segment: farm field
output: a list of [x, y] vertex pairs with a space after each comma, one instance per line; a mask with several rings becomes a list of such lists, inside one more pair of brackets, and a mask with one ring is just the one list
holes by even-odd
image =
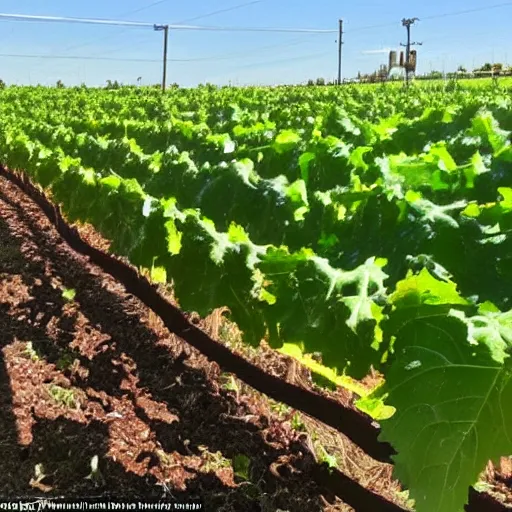
[[[453, 89], [454, 84], [465, 89], [469, 89], [474, 88], [478, 89], [495, 87], [493, 77], [480, 77], [478, 78], [457, 78], [455, 82], [453, 79], [423, 79], [411, 80], [411, 87], [418, 88], [425, 88], [430, 90], [435, 89], [442, 89], [448, 87], [448, 89]], [[508, 76], [497, 76], [497, 86], [505, 92], [512, 87], [512, 77]], [[393, 87], [398, 88], [402, 88], [404, 84], [403, 80], [399, 81], [391, 81], [386, 83], [385, 87], [389, 89]], [[383, 86], [380, 84], [362, 83], [356, 85], [359, 87], [374, 87]]]
[[[111, 90], [8, 87], [0, 91], [0, 235], [0, 312], [5, 329], [2, 335], [3, 460], [12, 460], [12, 472], [0, 481], [1, 494], [102, 494], [113, 483], [120, 493], [199, 495], [209, 510], [370, 510], [358, 500], [383, 498], [380, 510], [463, 511], [470, 485], [492, 497], [495, 508], [512, 504], [512, 365], [512, 102], [508, 86], [483, 83], [478, 86], [401, 88], [384, 86], [172, 89], [163, 96], [157, 90], [138, 88]], [[178, 336], [127, 284], [108, 275], [112, 272], [70, 248], [18, 180], [19, 172], [40, 187], [90, 246], [110, 252], [155, 283], [153, 287], [224, 346], [282, 381], [332, 399], [341, 407], [376, 420], [381, 441], [399, 453], [390, 460], [346, 424], [337, 428], [275, 403], [231, 375], [187, 345], [186, 329]], [[362, 498], [341, 488], [337, 492], [318, 476], [327, 465], [373, 494]], [[87, 465], [98, 454], [101, 476]], [[469, 510], [480, 510], [474, 492]]]
[[[473, 87], [478, 89], [484, 87], [492, 87], [493, 83], [493, 77], [487, 77], [483, 78], [467, 79], [468, 78], [457, 79], [457, 82], [460, 86], [469, 88]], [[498, 86], [506, 90], [512, 86], [512, 77], [508, 76], [504, 77], [497, 76], [496, 78]], [[441, 80], [426, 80], [427, 85], [441, 85], [443, 81]]]

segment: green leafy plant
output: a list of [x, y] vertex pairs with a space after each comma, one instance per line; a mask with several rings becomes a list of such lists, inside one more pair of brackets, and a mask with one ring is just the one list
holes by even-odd
[[247, 481], [250, 479], [250, 459], [246, 456], [242, 454], [238, 454], [233, 459], [233, 468], [235, 475], [244, 480]]
[[382, 374], [384, 383], [357, 403], [382, 423], [382, 437], [396, 448], [395, 473], [415, 501], [418, 512], [461, 512], [468, 492], [487, 462], [512, 452], [511, 410], [512, 288], [512, 100], [506, 91], [487, 84], [469, 89], [460, 81], [453, 87], [417, 85], [412, 91], [391, 87], [220, 88], [172, 89], [163, 97], [153, 88], [107, 90], [6, 88], [0, 90], [0, 161], [9, 168], [20, 169], [49, 192], [71, 222], [89, 223], [111, 242], [110, 251], [148, 272], [154, 280], [169, 282], [181, 307], [205, 317], [217, 308], [225, 308], [241, 333], [241, 340], [257, 348], [263, 338], [275, 349], [296, 347], [293, 357], [306, 361], [307, 354], [320, 353], [322, 364], [308, 363], [325, 380], [362, 389], [355, 383], [373, 368]]
[[76, 295], [76, 290], [72, 289], [64, 289], [63, 293], [62, 291], [62, 296], [66, 301], [71, 302], [73, 301]]

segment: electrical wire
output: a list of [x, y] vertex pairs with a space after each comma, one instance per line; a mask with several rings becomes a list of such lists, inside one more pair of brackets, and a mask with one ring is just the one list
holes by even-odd
[[[0, 13], [0, 19], [4, 19], [8, 21], [30, 21], [53, 22], [59, 22], [106, 25], [119, 26], [126, 26], [152, 28], [159, 24], [140, 22], [93, 18], [60, 17], [54, 16], [24, 15], [16, 14]], [[213, 31], [273, 32], [277, 33], [281, 32], [286, 33], [337, 33], [337, 30], [327, 29], [293, 28], [253, 27], [229, 27], [207, 26], [176, 24], [168, 24], [169, 29], [174, 30]]]
[[[325, 56], [330, 54], [332, 52], [323, 52], [319, 53], [307, 55], [288, 58], [270, 61], [266, 61], [240, 66], [233, 68], [237, 70], [250, 68], [253, 69], [257, 69], [263, 67], [282, 64], [298, 60], [305, 61], [314, 59], [318, 59]], [[226, 70], [226, 72], [230, 73], [230, 70]]]
[[[242, 8], [251, 5], [261, 3], [268, 0], [253, 0], [251, 1], [240, 4], [227, 8], [200, 15], [184, 20], [176, 22], [175, 24], [180, 24], [187, 23], [208, 17]], [[109, 35], [104, 38], [93, 40], [89, 43], [82, 44], [73, 46], [64, 50], [65, 51], [69, 51], [72, 49], [76, 49], [87, 46], [115, 37], [115, 35]], [[136, 10], [122, 16], [123, 17], [157, 5], [169, 0], [161, 0], [158, 2], [156, 2], [145, 7]], [[120, 50], [125, 48], [124, 46], [115, 50], [109, 51], [109, 53], [113, 53]], [[129, 28], [121, 31], [121, 34], [126, 33], [129, 29]]]
[[[264, 61], [246, 65], [240, 66], [235, 67], [237, 68], [232, 68], [232, 70], [238, 70], [250, 68], [253, 69], [258, 69], [263, 67], [282, 64], [298, 60], [305, 61], [314, 59], [318, 59], [327, 55], [331, 52], [322, 52], [320, 53], [312, 54], [270, 61]], [[229, 69], [224, 72], [227, 73], [231, 73]], [[218, 76], [213, 78], [213, 79], [218, 78]]]
[[[86, 60], [132, 62], [161, 63], [161, 59], [124, 58], [95, 57], [89, 56], [78, 56], [56, 55], [34, 54], [22, 54], [0, 53], [0, 57], [11, 58], [58, 59], [67, 60]], [[331, 52], [322, 52], [322, 53], [310, 55], [285, 58], [278, 61], [268, 61], [269, 64], [304, 59], [308, 59], [328, 54]], [[205, 58], [199, 59], [174, 59], [170, 58], [168, 62], [191, 62], [201, 60], [210, 60]], [[255, 63], [242, 66], [240, 67], [249, 67], [262, 65], [266, 63]]]
[[[95, 56], [64, 55], [46, 54], [22, 54], [0, 53], [0, 57], [11, 58], [48, 59], [67, 60], [82, 60], [91, 61], [91, 60], [116, 62], [140, 62], [161, 63], [161, 59], [127, 58], [115, 58]], [[282, 44], [269, 45], [242, 52], [218, 56], [190, 58], [169, 58], [168, 62], [182, 63], [203, 62], [211, 62], [236, 59], [237, 57], [244, 58], [250, 54], [259, 53], [262, 49], [285, 48], [293, 46], [305, 41], [301, 38], [295, 38], [288, 43]], [[307, 59], [313, 57], [309, 56], [303, 57], [300, 56], [283, 59], [284, 61], [295, 60], [303, 58]], [[321, 56], [331, 52], [322, 52]], [[313, 56], [318, 56], [318, 53]], [[248, 64], [249, 67], [253, 64]]]
[[143, 10], [147, 10], [158, 5], [168, 2], [170, 0], [159, 0], [150, 4], [128, 12], [118, 17], [123, 18], [124, 18], [143, 11]]
[[207, 14], [201, 15], [196, 16], [182, 21], [176, 22], [176, 24], [183, 24], [192, 22], [197, 20], [206, 18], [207, 17], [211, 17], [220, 14], [222, 14], [236, 10], [256, 4], [263, 3], [269, 0], [253, 0], [251, 1], [236, 5], [231, 7], [218, 10]]
[[498, 4], [489, 5], [484, 7], [470, 9], [437, 15], [426, 16], [422, 17], [420, 21], [425, 20], [435, 19], [472, 13], [484, 11], [502, 7], [511, 6], [512, 2], [508, 1], [510, 2], [505, 2]]
[[173, 25], [169, 24], [168, 26], [170, 30], [179, 30], [202, 31], [213, 31], [236, 32], [260, 32], [283, 33], [308, 33], [327, 34], [338, 33], [338, 30], [328, 29], [298, 28], [288, 28], [266, 27], [234, 27], [212, 26], [190, 25]]
[[[66, 60], [83, 60], [106, 61], [135, 62], [155, 62], [162, 63], [161, 59], [148, 59], [126, 58], [114, 58], [91, 56], [71, 56], [65, 55], [31, 54], [22, 54], [0, 53], [0, 57], [11, 58], [47, 59]], [[170, 61], [177, 61], [174, 59], [167, 59]], [[179, 63], [182, 60], [178, 60]]]
[[[180, 24], [189, 23], [200, 19], [235, 10], [254, 4], [265, 2], [266, 0], [254, 0], [240, 4], [227, 8], [211, 12], [191, 18], [176, 22], [174, 24]], [[64, 49], [65, 52], [96, 44], [99, 42], [105, 41], [122, 34], [126, 33], [129, 29], [129, 27], [116, 34], [110, 34], [102, 38], [91, 39], [89, 42], [73, 45]], [[124, 14], [118, 17], [123, 18], [161, 4], [170, 0], [159, 0], [159, 1]]]
[[324, 51], [319, 53], [293, 57], [270, 61], [266, 61], [239, 66], [235, 69], [254, 68], [270, 65], [280, 64], [292, 61], [302, 60], [301, 61], [309, 60], [322, 57], [332, 53], [328, 51]]
[[[94, 18], [60, 17], [56, 16], [28, 15], [4, 13], [0, 13], [0, 20], [11, 21], [26, 21], [59, 22], [107, 25], [118, 26], [143, 27], [154, 27], [155, 23]], [[337, 30], [327, 29], [293, 28], [257, 27], [239, 27], [205, 26], [178, 24], [168, 24], [169, 28], [173, 30], [216, 31], [271, 32], [302, 33], [337, 33]], [[423, 17], [424, 20], [431, 19], [436, 19], [450, 16], [454, 16], [487, 10], [512, 5], [512, 2], [505, 2], [498, 4], [490, 5], [483, 7]], [[397, 23], [388, 23], [384, 24], [368, 26], [345, 31], [345, 33], [395, 25]], [[219, 13], [215, 12], [200, 17], [204, 17]], [[233, 10], [235, 7], [228, 9]]]
[[[281, 43], [263, 46], [250, 49], [243, 51], [220, 56], [213, 56], [204, 58], [200, 58], [190, 59], [190, 61], [209, 60], [213, 61], [222, 60], [229, 60], [233, 58], [244, 58], [248, 55], [259, 53], [263, 50], [280, 48], [286, 48], [298, 45], [304, 43], [304, 35], [299, 38], [295, 38], [291, 40], [286, 43]], [[307, 34], [310, 35], [318, 35], [316, 34]]]
[[[192, 21], [241, 8], [250, 5], [263, 2], [267, 0], [255, 0], [222, 9], [169, 25], [170, 29], [174, 30], [244, 32], [300, 33], [305, 34], [330, 34], [337, 33], [337, 30], [323, 29], [295, 28], [249, 27], [234, 27], [186, 25]], [[155, 24], [143, 22], [108, 19], [63, 17], [57, 16], [41, 16], [0, 13], [0, 21], [60, 22], [67, 23], [77, 23], [128, 27], [123, 32], [131, 28], [154, 28]], [[136, 59], [110, 58], [95, 56], [36, 55], [20, 54], [0, 54], [1, 57], [50, 59], [48, 58], [83, 60], [100, 60], [134, 62], [161, 62], [161, 59]], [[422, 17], [419, 21], [436, 19], [467, 14], [489, 10], [512, 5], [511, 1], [481, 7]], [[237, 54], [230, 55], [184, 59], [169, 59], [170, 62], [194, 62], [233, 59]], [[344, 31], [350, 33], [384, 27], [397, 26], [397, 22], [359, 27]], [[159, 0], [127, 14], [133, 14], [165, 2], [168, 0]], [[259, 49], [280, 47], [289, 45], [278, 44], [264, 47]], [[238, 52], [242, 55], [248, 52]], [[300, 59], [309, 57], [296, 57]], [[294, 58], [285, 60], [296, 60]], [[289, 46], [297, 43], [293, 42]]]
[[[298, 45], [310, 41], [305, 41], [306, 37], [316, 36], [319, 34], [308, 34], [298, 37], [300, 38], [295, 38], [287, 42], [250, 48], [243, 51], [219, 55], [183, 59], [179, 60], [174, 60], [174, 62], [191, 62], [214, 61], [219, 61], [230, 60], [240, 58], [244, 58], [248, 55], [259, 53], [264, 50], [273, 49], [283, 49]], [[92, 56], [109, 54], [126, 49], [127, 47], [124, 46], [111, 50], [92, 55]]]
[[[244, 52], [238, 52], [226, 55], [183, 59], [169, 59], [170, 62], [201, 62], [221, 60], [230, 60], [239, 56], [244, 56], [251, 53], [255, 53], [265, 49], [284, 48], [300, 44], [304, 41], [302, 36], [287, 43], [282, 43], [255, 48]], [[255, 0], [257, 1], [248, 2], [202, 15], [187, 21], [192, 21], [202, 17], [206, 17], [236, 9], [252, 4], [263, 2], [267, 0]], [[118, 58], [112, 59], [99, 58], [94, 59], [95, 55], [86, 58], [83, 56], [69, 56], [70, 59], [87, 60], [113, 60], [131, 62], [151, 62], [154, 60], [148, 59], [122, 59]], [[298, 29], [303, 33], [310, 35], [323, 34], [327, 32], [305, 29]], [[68, 57], [64, 55], [41, 55], [38, 57], [47, 59], [53, 57], [57, 59], [62, 59]], [[36, 58], [36, 56], [17, 54], [4, 54], [5, 57], [12, 56], [18, 56], [21, 58]], [[64, 48], [64, 52], [79, 48], [87, 45], [82, 44]], [[258, 31], [262, 30], [267, 31], [274, 29], [257, 28]], [[112, 50], [113, 53], [125, 47]], [[215, 27], [208, 27], [208, 29], [219, 29]], [[64, 19], [59, 17], [59, 21], [64, 21]], [[202, 27], [192, 27], [191, 28], [199, 29]], [[54, 16], [50, 18], [54, 22]], [[123, 32], [130, 30], [126, 28]], [[98, 39], [94, 40], [97, 44]], [[43, 17], [45, 20], [49, 17]], [[101, 55], [106, 54], [103, 51]], [[0, 18], [3, 16], [0, 13]], [[331, 33], [329, 30], [327, 33]], [[106, 37], [112, 37], [110, 35]]]
[[[131, 36], [129, 44], [132, 48], [135, 44], [138, 46], [150, 40], [154, 41], [154, 34], [143, 33], [145, 34], [138, 34], [143, 37], [132, 38]], [[127, 44], [122, 45], [109, 50], [103, 50], [87, 55], [92, 57], [115, 53], [121, 51], [127, 51]], [[90, 42], [91, 43], [76, 46], [62, 50], [65, 52], [78, 49], [94, 43]], [[131, 29], [123, 29], [123, 33], [127, 30]]]
[[[251, 0], [253, 1], [246, 2], [233, 6], [217, 10], [203, 15], [199, 15], [192, 18], [187, 19], [183, 21], [176, 22], [177, 24], [188, 23], [200, 19], [213, 16], [215, 15], [233, 11], [241, 8], [255, 4], [262, 3], [268, 0]], [[124, 18], [143, 11], [154, 7], [167, 2], [170, 0], [159, 0], [146, 6], [144, 6], [121, 15], [120, 18]]]
[[[99, 42], [105, 41], [111, 39], [117, 35], [126, 33], [130, 29], [127, 28], [116, 34], [110, 34], [104, 37], [92, 39], [88, 42], [83, 43], [76, 45], [72, 45], [67, 47], [62, 51], [66, 52], [95, 44]], [[166, 2], [170, 0], [160, 0], [149, 5], [130, 11], [119, 16], [121, 19], [131, 15], [153, 7]]]
[[[461, 15], [484, 11], [502, 7], [511, 6], [512, 2], [503, 2], [498, 4], [488, 5], [483, 7], [463, 10], [440, 14], [437, 15], [423, 16], [419, 19], [420, 22], [424, 20], [428, 20]], [[381, 24], [358, 27], [344, 31], [344, 34], [348, 33], [352, 33], [361, 31], [387, 27], [394, 26], [398, 26], [400, 22], [390, 22]]]
[[29, 15], [18, 14], [0, 13], [0, 19], [7, 21], [44, 22], [57, 22], [70, 23], [93, 24], [100, 25], [125, 26], [147, 28], [154, 27], [154, 23], [127, 21], [106, 19], [90, 18], [63, 17], [57, 16]]

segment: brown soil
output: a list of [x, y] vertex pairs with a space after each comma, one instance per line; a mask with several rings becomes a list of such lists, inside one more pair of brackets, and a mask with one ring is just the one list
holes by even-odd
[[[269, 400], [227, 374], [163, 327], [160, 320], [119, 284], [66, 245], [36, 205], [10, 183], [0, 177], [0, 456], [1, 460], [0, 495], [10, 497], [64, 495], [68, 497], [95, 496], [114, 491], [117, 496], [180, 497], [200, 496], [208, 510], [239, 511], [345, 511], [354, 510], [312, 480], [311, 471], [328, 454], [335, 457], [340, 471], [404, 508], [407, 504], [391, 474], [392, 466], [374, 461], [336, 431]], [[208, 320], [194, 319], [208, 332], [272, 374], [291, 379], [307, 388], [315, 388], [308, 371], [266, 347], [256, 352], [241, 345], [237, 331], [216, 311]], [[491, 492], [498, 500], [512, 503], [510, 459], [503, 459], [501, 472], [489, 467], [485, 475]], [[80, 233], [90, 244], [105, 250], [109, 245], [89, 227], [81, 226]], [[235, 475], [232, 461], [243, 455], [251, 466], [244, 478]], [[100, 479], [88, 479], [93, 456], [99, 456]], [[338, 390], [329, 394], [347, 405], [352, 399], [349, 392]], [[42, 463], [45, 477], [36, 478], [35, 466]], [[77, 291], [72, 299], [63, 298], [64, 289]]]

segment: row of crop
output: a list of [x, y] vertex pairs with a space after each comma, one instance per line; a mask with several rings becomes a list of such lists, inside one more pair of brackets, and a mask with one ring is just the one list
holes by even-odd
[[[214, 133], [205, 125], [173, 120], [163, 124], [132, 121], [78, 121], [74, 118], [61, 117], [62, 124], [19, 118], [14, 110], [6, 109], [1, 121], [4, 126], [11, 124], [20, 128], [31, 138], [36, 139], [51, 148], [59, 147], [70, 156], [81, 158], [84, 165], [99, 168], [115, 168], [123, 176], [136, 178], [144, 186], [153, 177], [155, 168], [161, 168], [160, 159], [164, 152], [171, 155], [170, 162], [182, 159], [192, 161], [197, 169], [206, 168], [206, 174], [197, 173], [199, 189], [207, 186], [205, 175], [226, 161], [251, 159], [256, 179], [261, 178], [271, 180], [284, 175], [290, 184], [303, 178], [309, 193], [351, 185], [352, 170], [365, 170], [362, 181], [371, 186], [383, 173], [381, 162], [391, 155], [391, 164], [404, 168], [408, 165], [419, 169], [420, 180], [425, 178], [424, 173], [432, 174], [438, 169], [452, 172], [465, 167], [494, 168], [500, 174], [499, 166], [508, 161], [500, 152], [510, 144], [510, 132], [488, 111], [473, 112], [472, 107], [455, 115], [448, 111], [426, 110], [421, 118], [406, 122], [401, 116], [381, 121], [378, 125], [365, 124], [364, 120], [357, 126], [340, 111], [326, 122], [333, 129], [315, 130], [308, 136], [304, 133], [289, 130], [277, 133], [262, 126], [249, 128], [239, 127], [237, 136], [248, 137], [246, 141], [232, 137], [227, 133]], [[334, 130], [333, 125], [342, 125], [360, 139], [357, 144], [347, 144], [344, 140], [329, 134]], [[508, 182], [502, 180], [486, 191], [493, 195], [497, 186], [509, 186]], [[426, 195], [430, 186], [430, 176], [426, 176]], [[153, 151], [147, 151], [147, 141], [152, 141]], [[485, 160], [475, 161], [480, 156]], [[486, 200], [484, 196], [475, 199]]]
[[[451, 188], [465, 190], [457, 181], [456, 166], [450, 167], [449, 157], [442, 146], [434, 146], [424, 161], [412, 161], [408, 158], [390, 157], [386, 164], [393, 164], [393, 169], [388, 168], [372, 186], [365, 186], [352, 175], [350, 187], [340, 187], [308, 197], [306, 189], [300, 183], [288, 185], [285, 180], [272, 182], [252, 180], [250, 162], [239, 162], [199, 171], [185, 155], [168, 154], [170, 164], [157, 172], [147, 169], [154, 179], [136, 182], [141, 191], [157, 201], [175, 201], [180, 210], [193, 208], [208, 217], [218, 231], [227, 231], [233, 222], [242, 227], [256, 244], [287, 245], [292, 252], [308, 247], [335, 267], [354, 268], [376, 255], [387, 258], [391, 285], [404, 276], [407, 269], [419, 262], [442, 269], [438, 275], [453, 275], [464, 293], [507, 307], [512, 278], [508, 269], [511, 261], [509, 248], [511, 243], [507, 225], [499, 216], [474, 215], [476, 204], [472, 204], [465, 198], [449, 202], [443, 205], [430, 202], [414, 189], [423, 187], [447, 194]], [[84, 152], [96, 159], [97, 166], [88, 165], [62, 151], [59, 145], [48, 147], [12, 126], [0, 133], [0, 144], [5, 148], [4, 160], [14, 167], [32, 169], [42, 186], [49, 186], [68, 168], [81, 169], [94, 179], [109, 178], [118, 174], [121, 179], [133, 178], [128, 169], [135, 155], [139, 157], [134, 167], [138, 172], [145, 157], [125, 139], [125, 148], [135, 150], [128, 154], [117, 154], [115, 159], [109, 160], [108, 144], [115, 141], [105, 141], [103, 160], [101, 150]], [[512, 161], [510, 148], [494, 137], [496, 148], [505, 163]], [[477, 160], [472, 167], [464, 169], [464, 185], [478, 177], [478, 164], [483, 164]], [[127, 257], [138, 252], [133, 246], [134, 234], [122, 248]], [[148, 249], [149, 261], [154, 262], [163, 255], [158, 252], [154, 254]], [[76, 219], [96, 223], [93, 216], [75, 215]], [[136, 233], [140, 226], [135, 220], [132, 224]], [[117, 163], [120, 167], [118, 173], [111, 173]], [[511, 179], [508, 171], [503, 179]], [[97, 204], [91, 197], [88, 204]], [[70, 138], [69, 146], [77, 142]], [[84, 133], [81, 140], [89, 140]], [[500, 197], [494, 192], [494, 201]]]
[[[144, 191], [157, 199], [175, 198], [180, 209], [194, 208], [213, 221], [218, 230], [226, 232], [233, 221], [242, 227], [256, 244], [286, 245], [293, 251], [308, 247], [337, 267], [354, 268], [376, 254], [390, 260], [388, 268], [392, 284], [403, 276], [409, 264], [408, 256], [427, 255], [452, 273], [464, 292], [503, 304], [508, 298], [507, 288], [512, 284], [506, 269], [509, 259], [496, 257], [509, 242], [508, 237], [496, 243], [488, 243], [489, 232], [494, 226], [482, 224], [476, 219], [460, 214], [473, 194], [483, 196], [486, 202], [497, 201], [496, 187], [512, 186], [510, 169], [512, 156], [506, 139], [481, 115], [475, 119], [483, 127], [478, 142], [490, 141], [496, 156], [487, 166], [477, 152], [471, 164], [459, 169], [444, 145], [435, 145], [423, 156], [414, 158], [396, 155], [380, 161], [374, 184], [365, 185], [355, 172], [348, 173], [347, 186], [338, 186], [326, 192], [309, 192], [303, 179], [289, 185], [284, 176], [271, 180], [260, 179], [253, 171], [252, 162], [244, 161], [197, 168], [187, 154], [170, 150], [163, 154], [144, 155], [133, 141], [98, 139], [85, 134], [75, 135], [66, 128], [57, 128], [52, 134], [50, 126], [31, 121], [4, 126], [0, 134], [0, 142], [8, 151], [9, 162], [17, 168], [34, 168], [40, 183], [47, 186], [59, 175], [62, 164], [93, 169], [99, 177], [110, 177], [113, 171], [122, 178], [136, 178]], [[330, 151], [310, 153], [327, 171], [335, 169], [332, 158], [338, 145], [336, 139]], [[439, 205], [426, 199], [429, 195], [443, 199]], [[317, 147], [334, 139], [318, 139]], [[343, 158], [355, 160], [357, 151]], [[17, 127], [27, 126], [28, 135]], [[422, 189], [421, 195], [407, 193]], [[39, 143], [40, 139], [48, 141], [49, 146]]]
[[[259, 342], [267, 327], [277, 335], [277, 330], [269, 327], [276, 320], [266, 316], [265, 305], [279, 301], [279, 293], [291, 298], [298, 294], [301, 283], [286, 280], [282, 282], [277, 276], [285, 276], [304, 266], [318, 284], [318, 290], [310, 290], [308, 301], [319, 301], [317, 308], [329, 297], [330, 276], [343, 277], [345, 273], [336, 269], [307, 249], [290, 254], [286, 249], [253, 244], [242, 228], [232, 224], [227, 233], [217, 232], [213, 222], [202, 217], [197, 210], [178, 210], [174, 197], [157, 200], [145, 193], [136, 180], [107, 175], [80, 166], [80, 162], [58, 152], [52, 152], [41, 145], [20, 136], [1, 141], [2, 161], [12, 168], [27, 168], [34, 179], [49, 189], [71, 221], [89, 222], [113, 242], [112, 251], [128, 258], [133, 264], [158, 271], [165, 269], [172, 280], [183, 308], [205, 314], [218, 307], [229, 306], [235, 318], [252, 341]], [[354, 270], [350, 284], [364, 282], [365, 269], [372, 269], [377, 281], [368, 282], [360, 300], [371, 302], [373, 283], [382, 292], [384, 275], [377, 264], [369, 262], [361, 268]], [[281, 335], [285, 332], [286, 319], [279, 319]], [[339, 294], [332, 294], [333, 305], [339, 300]], [[263, 272], [265, 266], [274, 268], [273, 272]], [[341, 368], [343, 364], [339, 361], [332, 364]], [[277, 290], [276, 281], [285, 286]], [[248, 315], [248, 311], [254, 311], [254, 315]], [[342, 307], [342, 314], [348, 314]]]
[[[2, 91], [2, 113], [37, 110], [39, 120], [45, 120], [53, 125], [74, 123], [74, 131], [83, 131], [93, 134], [103, 126], [109, 127], [110, 133], [97, 133], [117, 138], [123, 135], [125, 119], [133, 120], [129, 127], [138, 141], [137, 132], [153, 132], [141, 145], [148, 152], [163, 148], [162, 144], [189, 130], [217, 134], [228, 133], [236, 139], [236, 132], [258, 127], [255, 134], [246, 139], [247, 147], [257, 147], [259, 143], [257, 139], [272, 127], [278, 132], [286, 129], [305, 130], [307, 137], [314, 128], [357, 145], [373, 144], [368, 137], [368, 126], [375, 125], [389, 131], [398, 127], [381, 123], [401, 116], [405, 131], [402, 137], [396, 139], [395, 148], [403, 141], [410, 142], [420, 136], [438, 137], [444, 133], [452, 135], [458, 131], [457, 123], [464, 128], [464, 121], [473, 116], [477, 109], [486, 106], [491, 109], [504, 129], [512, 129], [512, 117], [510, 113], [510, 99], [491, 90], [482, 90], [476, 95], [470, 91], [444, 92], [416, 91], [414, 95], [407, 95], [391, 89], [362, 93], [358, 90], [332, 89], [326, 94], [319, 90], [312, 92], [299, 89], [240, 91], [176, 91], [163, 99], [157, 94], [137, 94], [138, 91], [82, 91], [70, 90], [49, 92], [29, 89]], [[425, 114], [429, 108], [441, 117], [448, 103], [452, 111], [451, 120], [441, 125], [431, 116]], [[174, 130], [171, 120], [183, 124], [183, 130]], [[183, 136], [178, 147], [187, 150]], [[44, 95], [44, 102], [37, 102], [38, 95]], [[429, 138], [429, 143], [441, 139]], [[460, 123], [456, 120], [460, 111]], [[409, 137], [412, 131], [416, 137]], [[156, 136], [155, 143], [150, 142]]]

